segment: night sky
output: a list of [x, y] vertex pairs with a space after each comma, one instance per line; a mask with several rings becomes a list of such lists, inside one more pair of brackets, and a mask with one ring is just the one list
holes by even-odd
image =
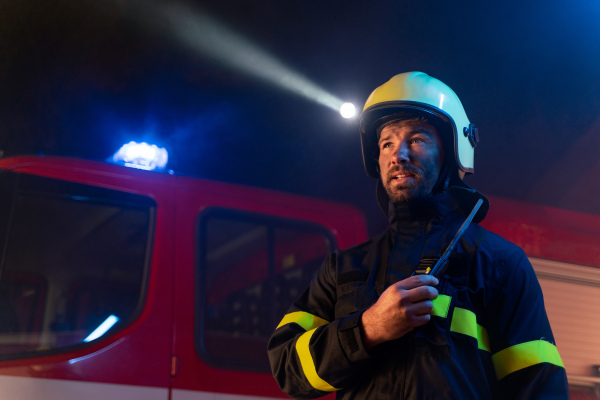
[[[168, 2], [107, 0], [0, 0], [0, 149], [5, 155], [26, 154], [64, 155], [105, 161], [124, 143], [132, 140], [153, 142], [168, 149], [170, 157], [168, 168], [176, 173], [296, 193], [355, 204], [368, 215], [371, 235], [383, 229], [386, 223], [374, 200], [374, 182], [364, 173], [357, 128], [330, 109], [239, 70], [185, 44], [173, 33], [173, 25], [158, 10]], [[475, 174], [466, 181], [484, 193], [600, 215], [600, 4], [597, 0], [504, 2], [457, 1], [268, 1], [212, 0], [179, 2], [190, 14], [214, 21], [339, 98], [362, 105], [372, 90], [398, 73], [420, 69], [448, 84], [460, 97], [471, 121], [479, 127], [481, 141], [476, 150]]]

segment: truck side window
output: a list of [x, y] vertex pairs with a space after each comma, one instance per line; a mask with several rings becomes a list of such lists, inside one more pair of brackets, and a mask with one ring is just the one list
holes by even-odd
[[106, 331], [99, 327], [109, 328], [107, 335], [127, 325], [138, 313], [143, 299], [153, 217], [155, 206], [151, 198], [75, 183], [4, 171], [0, 175], [0, 245], [2, 249], [0, 271], [0, 359], [17, 358], [64, 351], [75, 346], [81, 346], [104, 335]]
[[270, 216], [223, 209], [211, 209], [203, 213], [199, 220], [199, 263], [198, 298], [199, 302], [197, 346], [202, 357], [209, 363], [217, 367], [265, 372], [269, 370], [266, 348], [268, 339], [292, 303], [308, 285], [313, 275], [328, 253], [336, 248], [335, 238], [325, 227], [315, 224]]

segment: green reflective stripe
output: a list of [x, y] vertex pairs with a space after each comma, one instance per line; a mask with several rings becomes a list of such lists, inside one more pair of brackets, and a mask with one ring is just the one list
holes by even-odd
[[476, 316], [472, 311], [456, 307], [454, 310], [450, 330], [453, 332], [464, 334], [472, 337], [477, 340], [479, 349], [487, 351], [490, 351], [488, 335], [486, 330], [478, 324], [477, 325]]
[[304, 374], [311, 385], [316, 389], [323, 391], [332, 392], [340, 389], [335, 388], [319, 377], [316, 370], [309, 346], [310, 340], [316, 329], [316, 328], [301, 335], [296, 342], [296, 350], [299, 357]]
[[553, 364], [564, 368], [561, 358], [555, 345], [543, 340], [536, 340], [511, 346], [493, 355], [492, 360], [496, 373], [497, 378], [500, 379], [514, 372], [536, 364], [545, 363]]
[[482, 326], [478, 325], [477, 326], [477, 331], [478, 337], [477, 335], [478, 347], [480, 349], [489, 352], [491, 352], [489, 343], [489, 339], [487, 331]]
[[300, 312], [295, 312], [285, 315], [281, 322], [279, 324], [276, 329], [284, 325], [291, 323], [296, 323], [301, 326], [304, 330], [308, 331], [310, 330], [329, 323], [330, 322], [319, 317], [305, 312], [299, 311]]
[[433, 301], [433, 310], [431, 314], [432, 316], [436, 316], [444, 318], [447, 318], [448, 313], [452, 297], [445, 295], [440, 295], [435, 299]]

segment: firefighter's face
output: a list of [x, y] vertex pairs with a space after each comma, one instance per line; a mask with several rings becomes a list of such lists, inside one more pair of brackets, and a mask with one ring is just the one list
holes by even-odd
[[430, 196], [439, 176], [443, 159], [443, 152], [441, 142], [435, 128], [427, 122], [420, 120], [405, 120], [390, 124], [382, 129], [379, 140], [379, 164], [382, 181], [390, 199], [395, 203], [417, 200]]

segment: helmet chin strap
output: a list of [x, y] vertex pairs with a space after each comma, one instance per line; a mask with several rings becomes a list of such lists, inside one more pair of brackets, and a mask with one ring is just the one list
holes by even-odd
[[441, 170], [437, 181], [432, 191], [433, 195], [443, 193], [447, 191], [449, 187], [451, 178], [451, 168], [445, 163]]

